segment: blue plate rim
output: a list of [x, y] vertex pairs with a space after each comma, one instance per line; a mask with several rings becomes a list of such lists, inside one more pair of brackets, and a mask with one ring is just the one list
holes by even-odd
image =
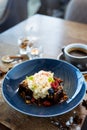
[[[2, 94], [5, 100], [11, 107], [20, 112], [27, 115], [38, 117], [49, 117], [61, 115], [70, 111], [76, 107], [81, 101], [84, 97], [86, 89], [86, 86], [84, 81], [82, 87], [85, 86], [84, 87], [84, 90], [83, 95], [81, 99], [79, 99], [78, 103], [75, 104], [77, 105], [75, 105], [71, 108], [68, 110], [64, 112], [59, 113], [59, 115], [57, 112], [57, 114], [43, 115], [32, 114], [30, 113], [24, 112], [18, 109], [9, 102], [6, 98], [4, 94], [3, 87], [3, 82], [2, 85]], [[83, 88], [81, 88], [81, 89], [74, 99], [72, 101], [76, 99], [78, 96], [80, 92], [81, 94], [81, 92], [83, 89]], [[70, 64], [72, 66], [77, 69], [75, 70], [79, 70], [77, 68]], [[10, 70], [6, 75], [11, 71], [12, 70]], [[63, 62], [64, 62], [66, 61], [61, 61]], [[48, 58], [43, 58], [46, 59]], [[58, 60], [60, 61], [62, 60]], [[27, 62], [26, 60], [25, 62]], [[67, 64], [69, 64], [68, 62]], [[17, 67], [16, 65], [15, 67]], [[50, 59], [51, 59], [51, 58], [50, 57]], [[55, 59], [54, 58], [54, 60], [55, 60]], [[4, 80], [3, 81], [4, 83]]]
[[[76, 102], [76, 105], [73, 105], [74, 106], [66, 111], [60, 113], [47, 115], [40, 115], [28, 113], [20, 110], [12, 105], [6, 98], [4, 94], [3, 89], [2, 90], [2, 94], [5, 100], [9, 105], [10, 106], [19, 112], [20, 112], [26, 115], [37, 117], [54, 117], [60, 115], [62, 115], [69, 112], [79, 105], [80, 103], [83, 99], [85, 95], [86, 91], [86, 87], [85, 82], [84, 82], [80, 91], [76, 97], [71, 101], [68, 105], [72, 102], [72, 104], [73, 104], [73, 100], [77, 99], [78, 95], [80, 98], [77, 104]], [[79, 94], [82, 93], [82, 97], [81, 98]], [[83, 88], [84, 86], [84, 90]], [[83, 90], [83, 94], [82, 92]], [[28, 105], [28, 107], [29, 107], [29, 106]]]

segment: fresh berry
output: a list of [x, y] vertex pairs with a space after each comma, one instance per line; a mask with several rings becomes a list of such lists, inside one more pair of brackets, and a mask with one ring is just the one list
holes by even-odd
[[51, 87], [48, 91], [49, 94], [52, 95], [54, 94], [54, 89], [52, 88]]
[[43, 104], [45, 106], [51, 106], [51, 103], [48, 101], [44, 101]]

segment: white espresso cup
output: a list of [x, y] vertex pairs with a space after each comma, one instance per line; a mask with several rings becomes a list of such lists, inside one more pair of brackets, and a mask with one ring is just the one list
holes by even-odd
[[86, 69], [87, 69], [87, 45], [86, 44], [78, 43], [74, 43], [67, 45], [64, 49], [63, 47], [63, 52], [65, 59], [65, 60], [74, 65], [83, 70]]

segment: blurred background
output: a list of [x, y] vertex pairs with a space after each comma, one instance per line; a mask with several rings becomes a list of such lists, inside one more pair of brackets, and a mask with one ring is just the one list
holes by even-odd
[[55, 17], [64, 18], [65, 10], [67, 5], [70, 0], [29, 0], [28, 5], [28, 12], [29, 16], [31, 16], [35, 14], [36, 13], [42, 14]]
[[0, 0], [0, 33], [1, 33], [6, 30], [10, 28], [24, 20], [34, 15], [35, 14], [41, 14], [50, 16], [60, 18], [64, 18], [66, 8], [70, 0]]

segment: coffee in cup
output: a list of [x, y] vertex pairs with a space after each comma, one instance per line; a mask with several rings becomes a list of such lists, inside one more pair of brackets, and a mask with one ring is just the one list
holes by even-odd
[[64, 55], [65, 59], [65, 60], [74, 65], [80, 68], [81, 69], [87, 69], [87, 45], [86, 44], [78, 43], [74, 43], [67, 45], [63, 50]]

